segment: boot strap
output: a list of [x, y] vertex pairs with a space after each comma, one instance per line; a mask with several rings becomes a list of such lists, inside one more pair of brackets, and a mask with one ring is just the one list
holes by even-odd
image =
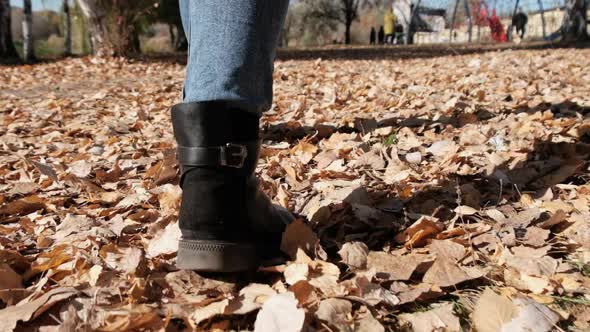
[[190, 147], [178, 146], [177, 151], [177, 157], [180, 165], [184, 167], [199, 166], [217, 166], [235, 168], [242, 168], [248, 156], [248, 151], [256, 151], [259, 141], [254, 141], [244, 142], [243, 144], [229, 143], [223, 146], [205, 147]]

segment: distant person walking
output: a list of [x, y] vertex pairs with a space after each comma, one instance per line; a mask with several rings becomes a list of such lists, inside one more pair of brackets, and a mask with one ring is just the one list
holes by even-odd
[[371, 27], [370, 36], [370, 45], [374, 45], [376, 42], [376, 31], [374, 27]]
[[381, 25], [378, 34], [378, 44], [380, 45], [384, 44], [384, 39], [385, 37], [383, 25], [382, 27]]
[[513, 16], [512, 20], [512, 24], [516, 29], [516, 31], [520, 38], [523, 39], [526, 31], [526, 26], [528, 22], [528, 16], [523, 12], [522, 8], [519, 8], [518, 12]]
[[398, 23], [395, 26], [395, 33], [393, 43], [396, 44], [403, 44], [404, 30], [404, 26]]
[[395, 30], [395, 24], [396, 18], [391, 8], [389, 8], [386, 12], [384, 18], [384, 25], [385, 43], [388, 44], [392, 44], [393, 42]]

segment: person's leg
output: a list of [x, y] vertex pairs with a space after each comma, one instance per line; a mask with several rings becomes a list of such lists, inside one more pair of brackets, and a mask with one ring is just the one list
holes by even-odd
[[288, 0], [179, 0], [189, 46], [189, 56], [182, 103], [172, 107], [172, 123], [178, 147], [177, 155], [181, 169], [180, 185], [183, 189], [179, 220], [182, 237], [179, 246], [177, 266], [184, 269], [227, 272], [256, 268], [264, 255], [279, 248], [282, 232], [286, 224], [292, 220], [290, 213], [273, 205], [260, 189], [254, 174], [260, 149], [259, 126], [259, 115], [270, 107], [272, 100], [272, 82], [273, 62], [279, 33], [288, 5]]
[[270, 108], [272, 101], [272, 80], [273, 64], [280, 31], [288, 6], [289, 0], [180, 0], [184, 16], [189, 18], [184, 20], [190, 47], [185, 84], [184, 102], [194, 102], [220, 100], [235, 102], [240, 108], [259, 113]]

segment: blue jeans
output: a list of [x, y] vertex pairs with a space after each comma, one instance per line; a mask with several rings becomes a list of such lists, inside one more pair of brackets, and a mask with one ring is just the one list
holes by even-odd
[[224, 101], [234, 103], [237, 108], [260, 114], [272, 106], [272, 84], [273, 62], [281, 28], [288, 8], [289, 0], [179, 0], [183, 25], [189, 46], [188, 61], [183, 96], [183, 102]]

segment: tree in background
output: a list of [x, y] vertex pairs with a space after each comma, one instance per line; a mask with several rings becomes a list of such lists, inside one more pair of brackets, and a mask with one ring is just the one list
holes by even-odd
[[588, 19], [587, 14], [590, 4], [590, 0], [566, 0], [566, 9], [563, 24], [559, 31], [563, 40], [570, 41], [578, 41], [590, 39], [587, 31]]
[[288, 38], [298, 37], [302, 45], [306, 46], [333, 43], [333, 34], [337, 29], [338, 21], [334, 20], [327, 20], [320, 16], [314, 14], [315, 8], [313, 3], [300, 2], [299, 4], [291, 7], [290, 10], [293, 14], [291, 23], [289, 26]]
[[340, 23], [344, 25], [344, 44], [351, 44], [351, 27], [354, 21], [358, 20], [359, 16], [359, 9], [365, 7], [381, 7], [385, 1], [381, 0], [303, 0], [309, 6], [308, 13], [309, 16], [322, 20]]
[[19, 57], [13, 42], [11, 31], [11, 11], [10, 4], [9, 0], [0, 0], [0, 60], [8, 62], [15, 62], [19, 61]]
[[23, 55], [25, 62], [30, 63], [35, 61], [34, 47], [33, 28], [33, 17], [31, 0], [24, 0], [23, 5], [25, 19], [22, 23], [23, 39]]
[[340, 22], [340, 23], [344, 24], [345, 29], [344, 36], [344, 44], [351, 44], [351, 28], [352, 24], [358, 17], [358, 12], [359, 6], [362, 0], [307, 0], [308, 4], [310, 4], [311, 8], [310, 14], [315, 17], [322, 19]]
[[63, 0], [63, 10], [65, 23], [64, 34], [64, 55], [69, 57], [72, 53], [72, 27], [70, 11], [70, 7], [68, 1], [70, 0]]
[[151, 20], [157, 22], [161, 22], [168, 25], [169, 33], [170, 33], [171, 45], [173, 49], [179, 51], [188, 49], [188, 43], [183, 29], [178, 1], [163, 0], [159, 0], [157, 8], [150, 19]]
[[139, 52], [139, 35], [140, 31], [144, 26], [148, 15], [159, 6], [157, 0], [137, 0], [133, 1], [121, 0], [77, 0], [89, 24], [93, 54], [99, 56], [126, 56]]

